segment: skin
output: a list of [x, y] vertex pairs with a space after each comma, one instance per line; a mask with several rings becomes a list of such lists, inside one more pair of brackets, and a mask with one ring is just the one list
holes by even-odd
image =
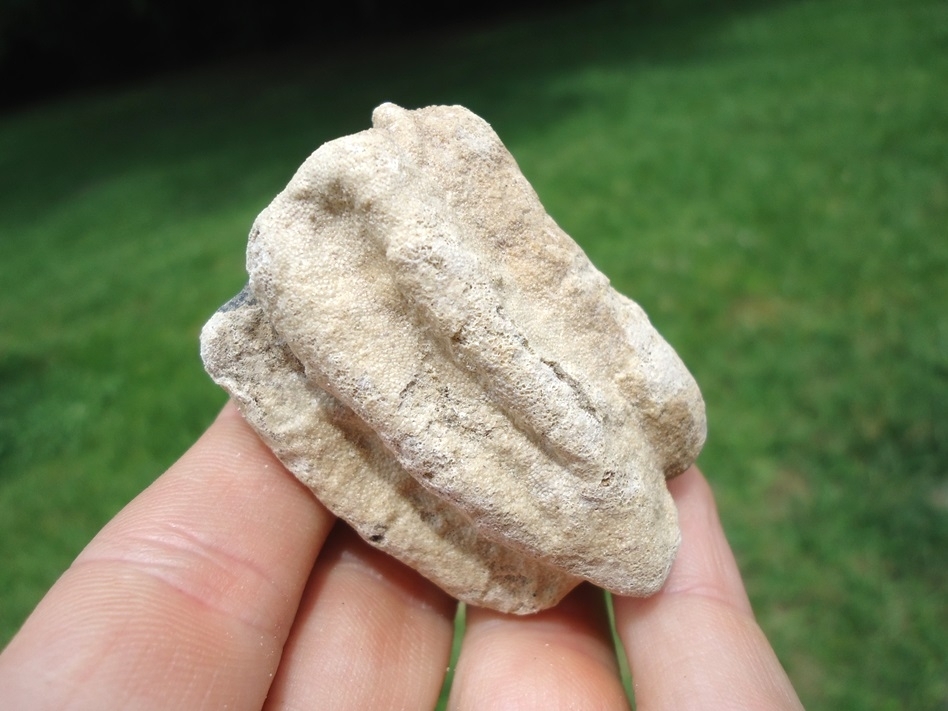
[[[456, 603], [418, 574], [364, 543], [325, 509], [272, 455], [230, 404], [193, 447], [101, 531], [51, 589], [0, 656], [0, 695], [5, 709], [304, 709], [423, 709], [435, 706], [449, 660]], [[679, 508], [683, 543], [665, 589], [649, 599], [614, 599], [616, 628], [627, 650], [639, 709], [802, 709], [776, 656], [755, 621], [735, 562], [719, 523], [711, 490], [695, 468], [668, 483]], [[601, 591], [583, 584], [554, 609], [524, 618], [471, 607], [449, 704], [450, 709], [627, 709]]]

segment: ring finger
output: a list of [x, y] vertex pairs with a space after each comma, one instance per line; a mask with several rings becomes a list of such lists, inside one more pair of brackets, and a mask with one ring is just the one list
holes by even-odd
[[468, 608], [466, 630], [451, 695], [449, 707], [456, 710], [479, 709], [626, 709], [628, 705], [619, 674], [602, 591], [584, 584], [572, 592], [556, 607], [530, 616], [518, 617], [472, 607]]

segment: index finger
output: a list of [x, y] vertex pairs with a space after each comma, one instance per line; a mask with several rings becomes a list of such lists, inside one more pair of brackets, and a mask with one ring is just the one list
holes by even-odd
[[669, 482], [669, 487], [678, 507], [683, 542], [665, 587], [653, 597], [642, 599], [614, 597], [617, 630], [627, 652], [638, 708], [651, 711], [730, 708], [803, 709], [780, 663], [754, 617], [736, 563], [721, 526], [709, 484], [695, 467]]
[[165, 474], [134, 500], [96, 536], [45, 597], [0, 657], [0, 687], [7, 708], [260, 708], [273, 678], [311, 567], [334, 520], [305, 487], [288, 473], [230, 403], [199, 441]]

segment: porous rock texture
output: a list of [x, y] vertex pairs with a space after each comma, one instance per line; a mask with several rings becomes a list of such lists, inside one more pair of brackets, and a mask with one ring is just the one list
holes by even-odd
[[247, 257], [249, 285], [210, 319], [202, 334], [202, 355], [209, 374], [236, 400], [246, 418], [288, 468], [368, 541], [411, 566], [462, 601], [507, 612], [529, 613], [554, 605], [583, 578], [621, 595], [647, 596], [662, 587], [680, 541], [676, 511], [664, 481], [692, 464], [706, 437], [704, 406], [697, 385], [671, 347], [659, 336], [640, 307], [617, 292], [545, 211], [508, 151], [487, 123], [462, 107], [432, 107], [410, 111], [386, 103], [374, 111], [373, 128], [320, 146], [257, 219], [250, 234]]

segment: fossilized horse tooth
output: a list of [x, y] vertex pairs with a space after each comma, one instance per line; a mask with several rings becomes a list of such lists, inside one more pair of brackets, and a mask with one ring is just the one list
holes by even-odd
[[253, 225], [248, 246], [249, 286], [211, 317], [202, 334], [202, 354], [209, 374], [234, 397], [245, 416], [285, 465], [368, 541], [412, 566], [460, 600], [522, 614], [551, 606], [584, 578], [621, 595], [647, 595], [661, 588], [680, 542], [676, 511], [664, 481], [692, 464], [705, 438], [704, 406], [696, 382], [637, 305], [612, 289], [579, 248], [549, 217], [513, 159], [487, 123], [462, 107], [431, 107], [411, 112], [387, 103], [375, 110], [372, 129], [325, 144], [312, 155]]

